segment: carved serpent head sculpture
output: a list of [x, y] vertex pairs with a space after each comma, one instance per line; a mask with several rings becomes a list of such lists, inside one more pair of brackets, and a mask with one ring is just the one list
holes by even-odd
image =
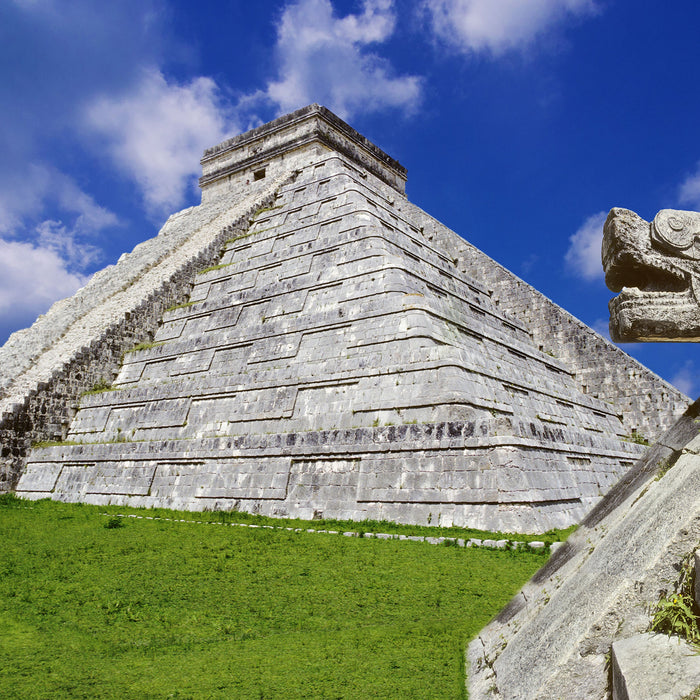
[[607, 287], [620, 294], [609, 302], [611, 338], [616, 342], [651, 341], [700, 341], [700, 213], [667, 209], [661, 210], [650, 224], [632, 211], [616, 208], [611, 210], [605, 223], [602, 250], [602, 258]]

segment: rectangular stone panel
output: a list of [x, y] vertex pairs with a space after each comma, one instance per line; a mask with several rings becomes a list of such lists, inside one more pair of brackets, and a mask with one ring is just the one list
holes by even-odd
[[267, 320], [276, 317], [291, 314], [296, 314], [303, 311], [307, 295], [307, 291], [303, 290], [302, 291], [292, 292], [274, 297], [270, 301], [265, 315]]
[[82, 464], [65, 464], [57, 480], [55, 487], [55, 491], [68, 496], [68, 500], [72, 500], [76, 497], [84, 494], [95, 467], [95, 463], [86, 463]]
[[128, 362], [128, 355], [126, 355], [117, 380], [118, 385], [134, 383], [139, 381], [141, 379], [145, 365], [144, 361], [134, 362]]
[[218, 350], [215, 353], [209, 369], [209, 373], [216, 374], [237, 375], [242, 371], [247, 362], [251, 350], [252, 344], [248, 344], [240, 346]]
[[285, 253], [292, 242], [294, 246], [298, 246], [316, 241], [319, 234], [319, 227], [315, 225], [303, 227], [292, 231], [285, 235], [279, 235], [274, 242], [273, 253]]
[[91, 494], [138, 495], [144, 496], [149, 494], [151, 482], [156, 468], [154, 463], [134, 462], [125, 460], [120, 462], [112, 462], [98, 463], [90, 472], [86, 485], [85, 493]]
[[360, 469], [360, 459], [318, 459], [297, 459], [293, 460], [290, 471], [289, 484], [289, 501], [308, 501], [312, 504], [323, 505], [327, 502], [337, 499], [347, 503], [354, 502]]
[[206, 372], [209, 370], [215, 353], [214, 349], [204, 351], [190, 352], [180, 355], [171, 362], [168, 374], [172, 377], [193, 373]]
[[163, 400], [148, 403], [140, 413], [137, 425], [138, 428], [174, 427], [184, 425], [193, 399], [183, 398], [184, 399]]
[[157, 339], [159, 342], [172, 339], [179, 338], [185, 325], [185, 319], [180, 319], [166, 322], [158, 329], [158, 334]]
[[17, 492], [49, 492], [53, 490], [63, 467], [61, 463], [53, 463], [35, 462], [29, 464], [22, 478], [21, 487]]
[[95, 432], [99, 432], [104, 430], [111, 412], [111, 406], [102, 406], [94, 407], [88, 406], [77, 413], [71, 426], [71, 435], [80, 435]]
[[248, 364], [251, 365], [258, 363], [276, 360], [292, 358], [296, 356], [298, 352], [302, 334], [296, 333], [276, 337], [263, 339], [256, 341], [251, 350], [248, 357]]
[[201, 461], [191, 461], [183, 460], [176, 462], [157, 462], [150, 489], [150, 496], [156, 499], [164, 499], [165, 502], [174, 497], [182, 499], [194, 499], [194, 485], [197, 475], [205, 463]]
[[242, 305], [235, 306], [218, 309], [210, 314], [207, 324], [204, 328], [204, 332], [208, 332], [215, 331], [221, 328], [226, 328], [234, 326], [238, 323], [242, 310], [245, 307]]
[[178, 427], [185, 423], [191, 403], [191, 399], [173, 399], [122, 406], [113, 408], [105, 429], [112, 432], [124, 431], [124, 435], [131, 430], [143, 428]]
[[363, 459], [357, 492], [357, 502], [436, 503], [470, 503], [497, 502], [499, 497], [493, 478], [495, 471], [489, 468], [489, 455], [460, 456], [461, 470], [454, 472], [453, 456], [436, 453], [431, 456], [367, 457]]
[[[223, 294], [232, 293], [246, 289], [252, 288], [256, 286], [258, 271], [255, 269], [233, 275], [226, 279], [216, 283], [212, 283], [207, 299], [212, 299]], [[233, 271], [234, 267], [229, 268]]]
[[240, 335], [244, 339], [248, 339], [244, 336], [255, 334], [256, 335], [263, 321], [262, 320], [265, 316], [269, 302], [265, 299], [264, 301], [244, 304], [242, 308], [236, 324]]
[[224, 461], [209, 462], [199, 469], [194, 484], [194, 497], [204, 499], [264, 499], [285, 500], [287, 493], [287, 485], [291, 459], [287, 457], [272, 458], [262, 457], [258, 459], [232, 459]]
[[[169, 377], [170, 367], [174, 359], [173, 357], [153, 362], [147, 362], [141, 365], [142, 372], [139, 379], [148, 380], [164, 380]], [[124, 373], [120, 374], [120, 381], [124, 381]], [[132, 382], [135, 379], [129, 378]]]
[[279, 418], [290, 413], [294, 404], [296, 389], [289, 387], [275, 387], [269, 389], [241, 392], [237, 394], [226, 394], [193, 400], [192, 405], [188, 418], [188, 422], [196, 425], [219, 424], [225, 429], [225, 423]]

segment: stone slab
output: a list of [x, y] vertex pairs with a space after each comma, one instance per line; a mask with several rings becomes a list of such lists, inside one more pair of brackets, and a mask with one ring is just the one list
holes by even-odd
[[697, 649], [680, 638], [659, 634], [647, 633], [614, 642], [612, 646], [613, 684], [612, 700], [679, 700], [700, 689], [700, 655]]

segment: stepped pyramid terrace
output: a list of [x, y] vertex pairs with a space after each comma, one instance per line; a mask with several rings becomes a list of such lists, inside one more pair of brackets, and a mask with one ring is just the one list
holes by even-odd
[[[170, 216], [159, 234], [96, 275], [76, 296], [58, 303], [29, 329], [14, 334], [0, 352], [0, 406], [4, 485], [23, 497], [189, 509], [235, 509], [274, 516], [374, 519], [533, 533], [578, 522], [646, 450], [641, 436], [652, 439], [675, 421], [689, 403], [686, 397], [413, 204], [405, 196], [406, 169], [322, 106], [312, 105], [208, 149], [202, 159], [202, 204]], [[40, 439], [58, 442], [29, 450]], [[104, 390], [81, 394], [101, 382]]]

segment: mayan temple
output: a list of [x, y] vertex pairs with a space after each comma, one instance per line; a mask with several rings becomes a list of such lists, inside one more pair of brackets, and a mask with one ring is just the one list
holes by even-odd
[[75, 296], [57, 303], [29, 329], [14, 334], [0, 351], [1, 485], [23, 497], [189, 509], [235, 509], [275, 516], [380, 519], [423, 524], [462, 525], [492, 530], [540, 532], [578, 522], [646, 450], [642, 436], [651, 440], [673, 424], [689, 403], [686, 397], [405, 198], [406, 169], [326, 109], [313, 104], [207, 150], [202, 159], [202, 204], [172, 215], [158, 234], [94, 276]]

